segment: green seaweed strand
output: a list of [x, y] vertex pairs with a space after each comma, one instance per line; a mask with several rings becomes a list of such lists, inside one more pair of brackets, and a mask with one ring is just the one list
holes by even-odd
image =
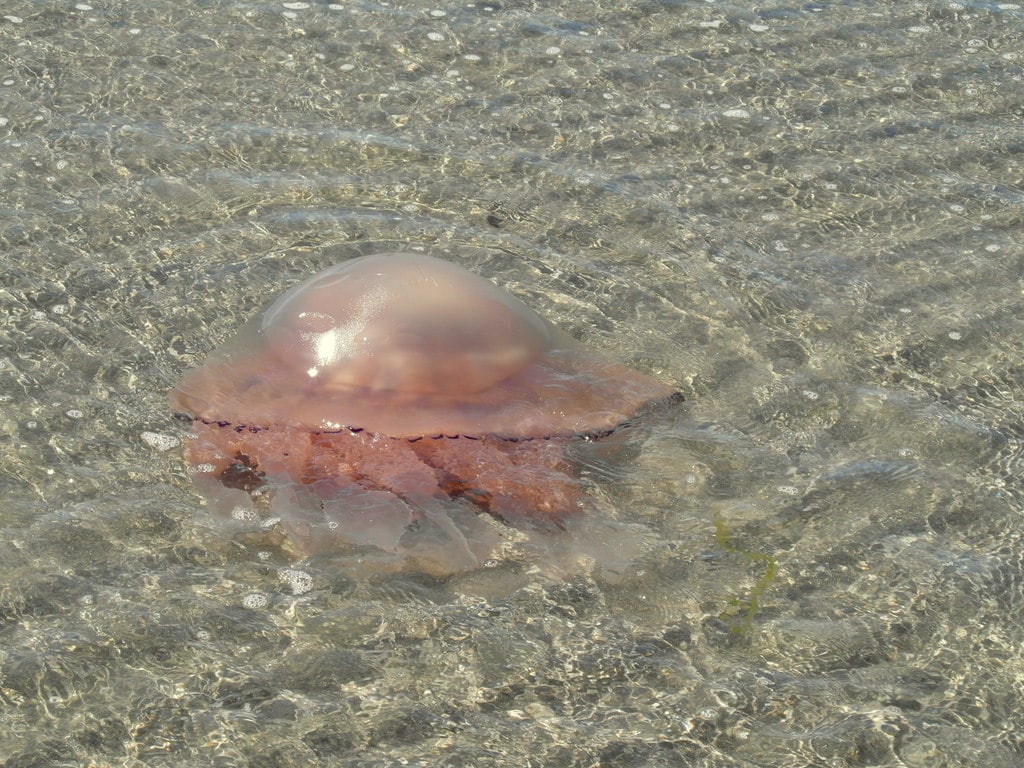
[[[716, 544], [722, 551], [742, 557], [750, 562], [764, 566], [764, 572], [751, 589], [748, 596], [745, 600], [737, 594], [726, 602], [729, 607], [719, 615], [724, 620], [732, 620], [732, 632], [745, 633], [752, 629], [755, 615], [760, 605], [760, 599], [773, 583], [778, 575], [778, 561], [775, 555], [742, 549], [734, 544], [730, 527], [721, 510], [714, 510], [713, 517]], [[736, 618], [739, 613], [741, 618]]]

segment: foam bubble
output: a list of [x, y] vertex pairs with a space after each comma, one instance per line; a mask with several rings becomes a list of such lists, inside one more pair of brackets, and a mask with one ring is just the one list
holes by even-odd
[[257, 610], [266, 608], [270, 602], [269, 596], [261, 592], [251, 592], [243, 597], [242, 602], [243, 606], [250, 609]]
[[286, 583], [295, 595], [301, 595], [312, 591], [313, 587], [313, 580], [311, 576], [303, 571], [292, 569], [281, 570], [280, 577]]
[[230, 514], [231, 518], [237, 521], [244, 522], [254, 522], [259, 519], [257, 513], [252, 509], [247, 506], [241, 505], [237, 505], [231, 509]]
[[[173, 436], [154, 432], [145, 431], [140, 434], [141, 440], [148, 446], [162, 452], [172, 449], [180, 445], [179, 439]], [[80, 411], [78, 416], [72, 416], [72, 411], [67, 414], [73, 418], [81, 418]]]

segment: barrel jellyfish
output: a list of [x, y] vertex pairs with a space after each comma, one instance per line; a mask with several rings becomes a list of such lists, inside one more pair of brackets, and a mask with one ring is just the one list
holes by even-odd
[[474, 568], [493, 556], [506, 533], [526, 531], [528, 536], [559, 536], [571, 520], [588, 514], [589, 500], [576, 476], [567, 446], [609, 435], [649, 404], [674, 398], [674, 389], [653, 378], [601, 357], [549, 323], [508, 292], [451, 262], [414, 253], [383, 253], [349, 260], [324, 270], [280, 296], [202, 364], [184, 375], [171, 392], [172, 409], [193, 421], [185, 456], [199, 491], [222, 518], [244, 531], [274, 531], [289, 551], [303, 556], [337, 551], [381, 553], [447, 573]]

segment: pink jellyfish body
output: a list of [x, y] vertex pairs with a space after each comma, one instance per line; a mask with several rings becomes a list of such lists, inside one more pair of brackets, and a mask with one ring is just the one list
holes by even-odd
[[200, 491], [222, 515], [247, 528], [280, 528], [301, 553], [367, 547], [452, 570], [475, 567], [492, 553], [500, 527], [473, 519], [482, 511], [510, 526], [555, 528], [585, 512], [586, 497], [564, 449], [573, 441], [605, 436], [649, 403], [674, 397], [674, 389], [648, 376], [599, 356], [557, 329], [504, 290], [448, 261], [411, 253], [383, 253], [346, 261], [321, 272], [282, 295], [200, 366], [186, 373], [171, 393], [172, 408], [194, 420], [185, 455]]

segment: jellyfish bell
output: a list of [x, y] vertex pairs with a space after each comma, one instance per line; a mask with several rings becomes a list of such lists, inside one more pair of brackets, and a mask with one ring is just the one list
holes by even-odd
[[371, 256], [334, 266], [288, 292], [264, 313], [259, 330], [282, 361], [314, 378], [321, 377], [325, 391], [400, 393], [457, 398], [482, 391], [522, 370], [551, 345], [551, 329], [541, 318], [508, 293], [447, 261], [427, 256], [398, 253]]

